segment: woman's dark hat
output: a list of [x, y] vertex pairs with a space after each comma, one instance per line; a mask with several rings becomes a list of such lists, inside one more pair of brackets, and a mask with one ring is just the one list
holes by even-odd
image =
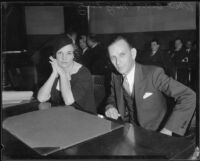
[[65, 46], [71, 44], [73, 44], [72, 40], [66, 35], [64, 34], [60, 36], [56, 39], [54, 50], [54, 54], [60, 49]]

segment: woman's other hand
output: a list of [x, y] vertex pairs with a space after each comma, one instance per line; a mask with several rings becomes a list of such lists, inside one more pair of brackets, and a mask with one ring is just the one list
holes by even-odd
[[57, 73], [58, 76], [58, 74], [61, 75], [65, 74], [64, 70], [59, 66], [57, 60], [51, 56], [49, 57], [50, 61], [51, 65], [52, 65], [53, 73]]

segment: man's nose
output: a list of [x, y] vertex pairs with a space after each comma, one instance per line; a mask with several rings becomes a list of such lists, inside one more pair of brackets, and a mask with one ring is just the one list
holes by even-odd
[[118, 65], [120, 65], [120, 60], [118, 59], [116, 59], [116, 65], [120, 66]]

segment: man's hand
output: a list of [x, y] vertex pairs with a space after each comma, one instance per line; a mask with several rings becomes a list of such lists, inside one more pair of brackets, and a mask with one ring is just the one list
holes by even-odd
[[172, 136], [172, 131], [169, 130], [165, 128], [163, 128], [160, 132], [167, 135]]
[[117, 120], [120, 115], [118, 112], [116, 108], [111, 105], [109, 105], [106, 107], [107, 111], [106, 109], [105, 115], [110, 118], [115, 119]]

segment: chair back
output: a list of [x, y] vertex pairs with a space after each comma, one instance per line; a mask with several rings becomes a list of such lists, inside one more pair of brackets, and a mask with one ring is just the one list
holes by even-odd
[[104, 103], [106, 94], [105, 91], [105, 84], [104, 86], [105, 81], [105, 77], [102, 75], [92, 75], [93, 83], [94, 90], [95, 102], [97, 109], [98, 114], [99, 112], [104, 107], [102, 107]]
[[30, 90], [34, 91], [37, 85], [37, 72], [35, 66], [24, 66], [20, 67], [10, 68], [8, 71], [9, 78], [13, 88], [16, 90]]

